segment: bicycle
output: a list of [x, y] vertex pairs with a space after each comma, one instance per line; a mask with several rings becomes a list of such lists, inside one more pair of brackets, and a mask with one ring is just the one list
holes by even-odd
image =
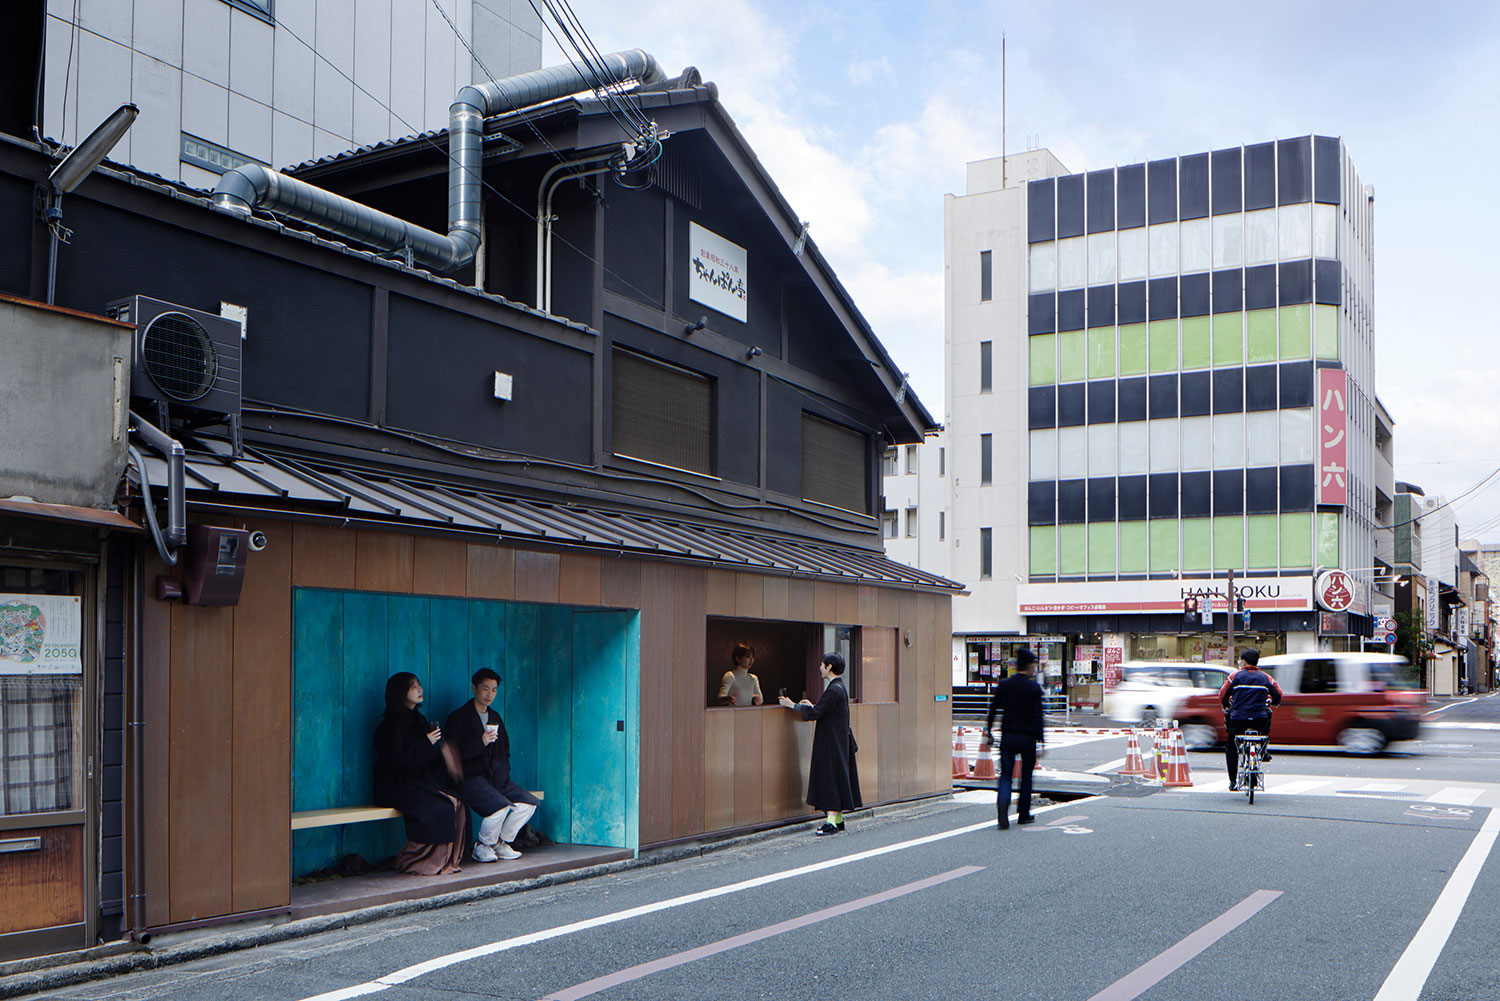
[[1265, 774], [1263, 768], [1263, 759], [1270, 738], [1252, 730], [1235, 737], [1238, 753], [1237, 780], [1241, 789], [1247, 793], [1249, 804], [1253, 805], [1256, 789], [1265, 790]]

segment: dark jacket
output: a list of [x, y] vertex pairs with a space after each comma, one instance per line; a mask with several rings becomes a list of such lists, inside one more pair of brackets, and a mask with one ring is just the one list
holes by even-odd
[[1002, 735], [1032, 738], [1041, 744], [1045, 739], [1045, 725], [1043, 703], [1043, 690], [1033, 677], [1017, 672], [998, 683], [993, 693], [985, 727], [986, 733], [992, 733], [997, 714], [1000, 718]]
[[417, 709], [403, 709], [385, 714], [375, 732], [374, 798], [377, 805], [397, 808], [403, 814], [408, 840], [423, 844], [446, 844], [455, 841], [455, 807], [444, 794], [450, 784], [439, 744], [433, 744], [426, 736], [434, 727]]
[[1273, 678], [1256, 667], [1237, 671], [1229, 677], [1219, 691], [1219, 697], [1227, 718], [1232, 720], [1267, 719], [1271, 717], [1271, 707], [1282, 704], [1282, 692]]
[[829, 682], [816, 704], [810, 706], [799, 703], [796, 707], [804, 720], [816, 720], [806, 801], [817, 810], [840, 812], [857, 809], [862, 806], [855, 755], [858, 750], [851, 731], [849, 701], [842, 678], [834, 677]]
[[497, 788], [502, 788], [510, 782], [511, 763], [510, 745], [506, 728], [498, 712], [491, 707], [486, 711], [488, 723], [498, 725], [497, 739], [486, 747], [483, 742], [483, 724], [471, 700], [450, 714], [443, 726], [445, 739], [454, 745], [462, 762], [464, 778], [484, 778]]

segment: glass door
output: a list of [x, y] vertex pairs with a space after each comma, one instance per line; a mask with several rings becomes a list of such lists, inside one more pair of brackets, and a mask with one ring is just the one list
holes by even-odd
[[0, 910], [0, 959], [79, 947], [86, 943], [90, 862], [86, 776], [92, 717], [86, 667], [90, 656], [91, 595], [87, 593], [89, 575], [83, 569], [35, 564], [0, 563], [0, 894], [7, 902]]

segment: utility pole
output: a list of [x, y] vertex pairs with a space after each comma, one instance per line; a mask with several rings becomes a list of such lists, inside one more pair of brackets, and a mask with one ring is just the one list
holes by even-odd
[[1234, 587], [1235, 571], [1230, 569], [1227, 576], [1226, 593], [1226, 607], [1227, 617], [1226, 632], [1227, 636], [1226, 665], [1232, 670], [1235, 664], [1235, 596]]

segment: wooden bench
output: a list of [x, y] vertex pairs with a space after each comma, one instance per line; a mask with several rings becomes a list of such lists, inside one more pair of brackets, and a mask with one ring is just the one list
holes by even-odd
[[[396, 808], [373, 806], [355, 806], [295, 812], [291, 814], [291, 830], [308, 829], [390, 819], [400, 819], [402, 815]], [[541, 791], [529, 791], [537, 800], [544, 800], [545, 794]]]

